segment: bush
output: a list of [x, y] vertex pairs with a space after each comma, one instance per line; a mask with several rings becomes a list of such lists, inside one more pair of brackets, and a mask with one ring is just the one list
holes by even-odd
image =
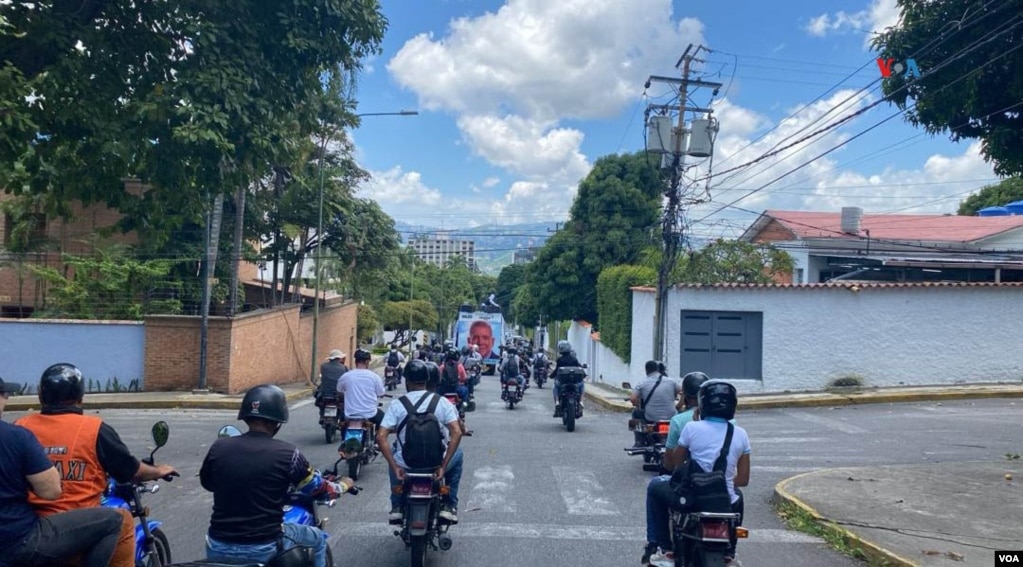
[[855, 374], [849, 374], [837, 378], [828, 383], [827, 389], [840, 389], [863, 388], [865, 381], [863, 377]]
[[632, 303], [631, 287], [651, 284], [657, 277], [656, 271], [649, 267], [628, 265], [620, 265], [607, 268], [600, 272], [597, 283], [597, 305], [601, 342], [627, 363], [631, 361]]

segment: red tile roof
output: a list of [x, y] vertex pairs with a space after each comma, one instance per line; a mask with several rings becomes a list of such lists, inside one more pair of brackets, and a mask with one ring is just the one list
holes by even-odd
[[[993, 236], [1011, 229], [1023, 227], [1023, 216], [978, 217], [972, 216], [913, 215], [862, 214], [859, 236], [865, 237], [868, 230], [872, 239], [911, 241], [941, 241], [968, 242]], [[841, 231], [841, 214], [837, 212], [817, 212], [766, 210], [763, 216], [775, 219], [799, 238], [856, 238]]]

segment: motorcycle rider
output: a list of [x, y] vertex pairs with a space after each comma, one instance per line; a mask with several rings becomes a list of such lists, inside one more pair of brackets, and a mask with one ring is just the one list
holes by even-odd
[[368, 420], [379, 426], [383, 416], [383, 411], [378, 408], [378, 400], [385, 392], [383, 383], [379, 375], [368, 369], [372, 356], [371, 352], [360, 348], [353, 355], [356, 368], [349, 371], [341, 377], [337, 384], [337, 395], [344, 398], [344, 407], [345, 419], [357, 419]]
[[307, 497], [332, 499], [344, 494], [354, 483], [346, 476], [336, 483], [327, 480], [314, 470], [299, 449], [290, 443], [273, 438], [290, 417], [285, 392], [275, 385], [266, 384], [254, 387], [245, 393], [237, 418], [246, 422], [249, 430], [242, 436], [219, 438], [210, 448], [202, 464], [199, 477], [203, 488], [213, 493], [213, 510], [207, 535], [207, 560], [265, 562], [280, 552], [298, 546], [315, 547], [317, 567], [325, 566], [328, 535], [319, 528], [283, 522], [283, 506], [287, 504], [289, 492], [293, 487]]
[[549, 360], [547, 356], [546, 352], [544, 348], [539, 348], [533, 356], [531, 362], [535, 370], [542, 369], [546, 371], [549, 365]]
[[511, 380], [516, 381], [520, 388], [524, 390], [524, 378], [521, 372], [520, 365], [520, 361], [517, 354], [517, 349], [513, 346], [509, 346], [504, 349], [504, 357], [500, 364], [499, 369], [502, 385]]
[[[558, 370], [563, 367], [581, 367], [581, 364], [576, 357], [571, 345], [567, 340], [560, 340], [557, 346], [559, 354], [553, 371], [554, 381], [553, 393], [555, 402], [555, 408], [554, 417], [561, 417], [560, 395], [562, 386], [557, 378]], [[578, 394], [578, 403], [581, 411], [583, 408], [584, 383], [578, 385], [579, 390]]]
[[386, 361], [387, 367], [395, 369], [397, 379], [396, 383], [400, 385], [402, 366], [406, 359], [403, 353], [398, 350], [396, 346], [392, 345]]
[[447, 352], [443, 366], [440, 369], [441, 375], [437, 393], [444, 395], [450, 393], [457, 393], [461, 401], [465, 402], [468, 401], [469, 390], [466, 384], [467, 380], [467, 374], [465, 369], [459, 361], [459, 356], [458, 351], [453, 348]]
[[[428, 379], [425, 388], [427, 392], [438, 393], [442, 377], [441, 368], [435, 363], [431, 362], [426, 362], [426, 366], [428, 371]], [[465, 420], [459, 412], [459, 426], [463, 437], [472, 436], [474, 432], [466, 428]], [[461, 448], [457, 449], [460, 453]]]
[[326, 361], [321, 365], [320, 374], [320, 385], [316, 392], [315, 397], [316, 404], [319, 408], [319, 414], [322, 418], [324, 414], [325, 399], [331, 399], [335, 396], [337, 388], [337, 383], [341, 376], [349, 371], [348, 367], [345, 364], [346, 358], [346, 354], [338, 349], [330, 350]]
[[[631, 417], [649, 423], [669, 420], [676, 415], [676, 399], [682, 392], [682, 385], [678, 382], [661, 373], [662, 364], [657, 361], [650, 360], [645, 363], [646, 378], [634, 387], [630, 399], [634, 407]], [[636, 448], [642, 447], [648, 438], [642, 432], [634, 432]]]
[[[731, 384], [721, 381], [704, 381], [698, 390], [697, 421], [690, 421], [682, 429], [672, 459], [679, 465], [691, 457], [705, 471], [710, 471], [722, 448], [729, 421], [734, 428], [732, 441], [728, 451], [725, 475], [733, 512], [739, 514], [738, 526], [742, 524], [744, 505], [742, 494], [737, 488], [748, 486], [750, 471], [750, 446], [747, 431], [733, 422], [737, 403], [737, 391]], [[670, 485], [670, 475], [663, 475], [650, 480], [647, 491], [647, 545], [644, 551], [643, 563], [673, 565], [673, 559], [668, 509], [675, 506], [675, 497]], [[734, 561], [737, 541], [733, 536], [726, 559], [726, 567], [738, 566], [739, 562]], [[664, 456], [667, 464], [670, 451]], [[658, 547], [661, 551], [655, 554]]]
[[[4, 502], [0, 510], [0, 564], [23, 565], [48, 565], [79, 557], [84, 567], [106, 567], [110, 562], [121, 532], [122, 516], [116, 509], [100, 507], [84, 508], [38, 517], [29, 502], [29, 493], [45, 500], [55, 500], [62, 496], [61, 476], [34, 435], [23, 427], [0, 421], [0, 470], [5, 471], [0, 477], [0, 501]], [[5, 408], [9, 396], [20, 391], [19, 385], [6, 383], [0, 378], [0, 416]]]
[[[443, 478], [450, 492], [439, 513], [439, 517], [450, 523], [457, 523], [458, 489], [462, 473], [463, 457], [459, 447], [462, 434], [456, 408], [441, 396], [434, 412], [441, 425], [442, 434], [446, 442], [445, 454], [441, 465], [434, 473], [438, 480]], [[399, 430], [409, 413], [399, 399], [389, 405], [377, 434], [377, 443], [390, 468], [391, 500], [390, 522], [399, 524], [403, 521], [402, 495], [395, 493], [395, 488], [403, 481], [407, 467], [402, 457], [402, 446], [404, 442], [404, 429]], [[411, 361], [404, 369], [408, 393], [404, 396], [413, 406], [426, 395], [437, 395], [425, 390], [431, 375], [426, 363], [420, 361]], [[398, 432], [393, 446], [387, 443], [387, 437], [393, 431]]]
[[[46, 500], [35, 494], [29, 494], [29, 501], [41, 517], [74, 509], [99, 507], [108, 483], [108, 474], [120, 483], [149, 481], [179, 474], [171, 465], [150, 465], [135, 458], [124, 444], [115, 430], [96, 415], [84, 415], [81, 405], [84, 397], [85, 380], [77, 367], [68, 363], [57, 363], [44, 370], [38, 387], [41, 412], [25, 416], [16, 421], [35, 435], [62, 477], [62, 494], [54, 500]], [[111, 563], [115, 567], [133, 567], [135, 562], [135, 530], [133, 518], [127, 511], [118, 510], [122, 518], [121, 530]]]
[[470, 399], [474, 399], [474, 389], [475, 385], [474, 381], [479, 379], [479, 372], [481, 372], [483, 360], [478, 351], [478, 345], [467, 345], [463, 350], [463, 355], [460, 361], [466, 370], [467, 374], [471, 374], [475, 375], [475, 380], [472, 375], [467, 383]]

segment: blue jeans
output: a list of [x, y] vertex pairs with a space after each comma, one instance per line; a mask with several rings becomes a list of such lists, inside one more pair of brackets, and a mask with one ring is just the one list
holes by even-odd
[[446, 388], [442, 387], [438, 387], [437, 394], [444, 395], [450, 393], [457, 393], [462, 401], [468, 401], [469, 390], [468, 386], [458, 385], [453, 390], [449, 387]]
[[[652, 478], [647, 488], [646, 510], [647, 522], [647, 544], [655, 543], [663, 550], [667, 551], [673, 549], [669, 509], [677, 507], [674, 492], [670, 485], [670, 475], [663, 475]], [[744, 514], [744, 500], [742, 492], [737, 490], [738, 500], [732, 503], [732, 512], [739, 514], [738, 525], [742, 525]], [[735, 558], [737, 541], [735, 537], [731, 539], [727, 555]]]
[[[457, 509], [458, 501], [458, 488], [462, 474], [463, 464], [463, 452], [459, 446], [448, 465], [445, 474], [445, 482], [449, 489], [449, 496], [450, 504]], [[390, 500], [392, 508], [399, 508], [402, 504], [402, 495], [396, 494], [394, 488], [400, 484], [392, 469], [389, 469], [391, 492]]]
[[[208, 536], [206, 540], [207, 560], [266, 562], [278, 554], [276, 541], [262, 544], [237, 544], [218, 541]], [[283, 541], [285, 550], [298, 546], [315, 548], [315, 567], [326, 567], [327, 535], [324, 531], [312, 526], [283, 523]]]
[[[562, 385], [558, 380], [555, 380], [553, 389], [553, 393], [555, 404], [560, 403], [560, 396]], [[578, 399], [582, 402], [584, 391], [584, 383], [580, 382], [578, 385]], [[570, 388], [574, 385], [566, 385]]]

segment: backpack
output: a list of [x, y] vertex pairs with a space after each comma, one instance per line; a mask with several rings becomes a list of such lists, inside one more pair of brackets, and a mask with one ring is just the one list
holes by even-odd
[[[399, 400], [406, 410], [408, 414], [397, 427], [396, 434], [400, 440], [401, 431], [405, 429], [405, 441], [401, 445], [403, 458], [408, 467], [414, 469], [425, 469], [438, 467], [442, 464], [445, 452], [444, 440], [440, 422], [434, 413], [440, 400], [440, 396], [428, 392], [413, 406], [406, 396], [402, 396]], [[419, 409], [429, 397], [430, 401], [425, 412], [420, 413]]]
[[727, 455], [730, 447], [734, 429], [732, 424], [728, 423], [726, 436], [721, 450], [711, 470], [706, 472], [692, 457], [685, 463], [678, 466], [673, 473], [669, 482], [681, 509], [702, 512], [727, 513], [731, 511], [731, 497], [728, 491], [725, 473], [727, 462]]
[[399, 357], [397, 352], [391, 352], [387, 361], [387, 365], [393, 367], [397, 367], [400, 361]]
[[505, 369], [505, 373], [507, 377], [512, 378], [517, 378], [520, 374], [520, 370], [518, 356], [513, 354], [508, 360]]
[[443, 367], [441, 382], [441, 387], [453, 389], [457, 388], [459, 381], [457, 365], [445, 363]]

